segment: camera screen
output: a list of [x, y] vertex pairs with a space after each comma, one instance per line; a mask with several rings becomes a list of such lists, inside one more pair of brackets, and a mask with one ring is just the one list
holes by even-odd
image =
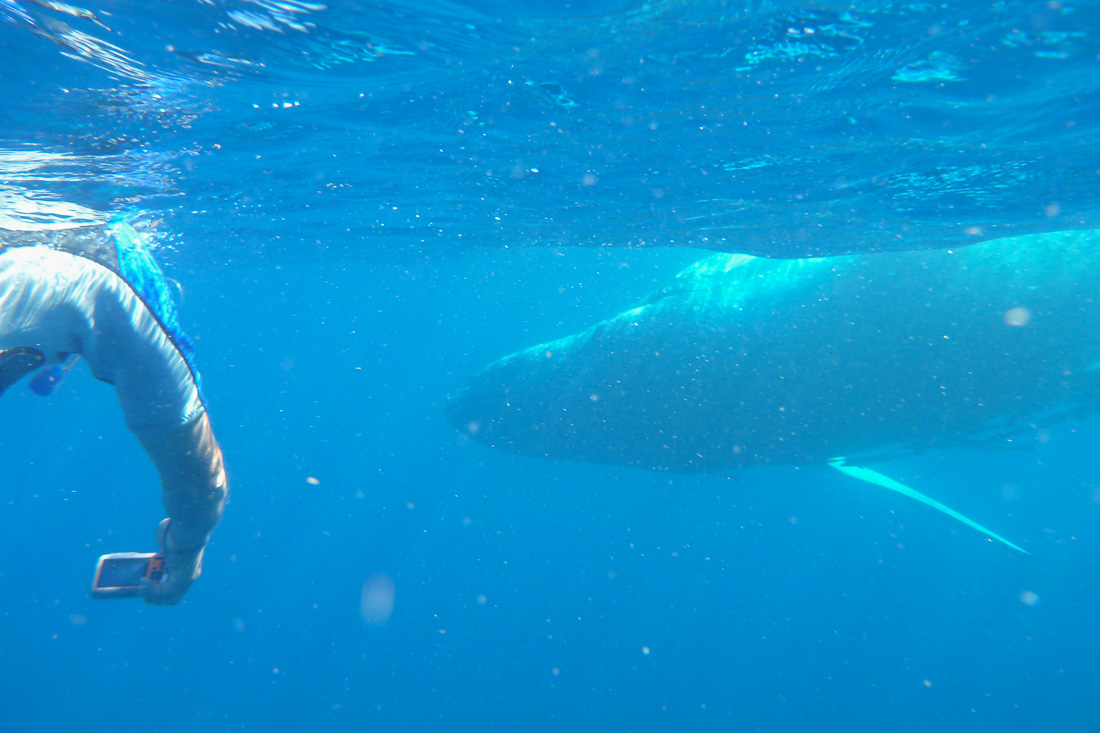
[[145, 577], [150, 558], [108, 558], [103, 561], [102, 568], [98, 581], [98, 587], [102, 588], [139, 586], [141, 578]]

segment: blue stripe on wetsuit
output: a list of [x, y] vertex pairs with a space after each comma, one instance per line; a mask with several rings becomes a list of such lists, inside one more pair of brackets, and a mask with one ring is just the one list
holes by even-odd
[[186, 362], [194, 378], [200, 400], [205, 403], [201, 388], [201, 379], [194, 362], [194, 344], [179, 325], [178, 315], [163, 273], [142, 242], [141, 236], [126, 222], [117, 221], [110, 224], [110, 231], [115, 237], [119, 274], [153, 313], [167, 333]]

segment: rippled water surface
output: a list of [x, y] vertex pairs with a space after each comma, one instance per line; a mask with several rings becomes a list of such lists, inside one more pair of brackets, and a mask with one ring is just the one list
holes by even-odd
[[316, 247], [345, 256], [383, 258], [390, 252], [527, 245], [680, 245], [784, 255], [956, 244], [1004, 234], [1098, 226], [1099, 109], [1096, 79], [1100, 11], [1090, 2], [900, 3], [674, 2], [512, 3], [333, 3], [245, 0], [167, 3], [111, 2], [74, 7], [57, 2], [0, 1], [0, 40], [9, 53], [3, 78], [7, 106], [0, 134], [8, 216], [24, 222], [60, 213], [75, 220], [132, 210], [152, 212], [191, 247], [225, 249], [227, 237], [264, 251]]

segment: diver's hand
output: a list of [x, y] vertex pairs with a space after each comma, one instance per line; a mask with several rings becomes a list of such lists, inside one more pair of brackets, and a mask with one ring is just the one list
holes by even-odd
[[204, 547], [200, 549], [183, 553], [166, 552], [165, 574], [161, 580], [155, 582], [145, 578], [141, 579], [140, 593], [145, 603], [157, 605], [175, 605], [181, 600], [191, 585], [201, 575], [201, 563]]
[[165, 572], [163, 578], [157, 582], [142, 578], [140, 593], [146, 604], [158, 605], [174, 605], [182, 599], [193, 582], [200, 576], [202, 558], [205, 547], [182, 551], [175, 549], [169, 535], [170, 519], [165, 519], [159, 525], [157, 531], [157, 541], [161, 553], [165, 555]]

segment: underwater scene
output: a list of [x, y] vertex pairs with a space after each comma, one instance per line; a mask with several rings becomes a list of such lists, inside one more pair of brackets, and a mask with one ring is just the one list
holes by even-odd
[[313, 2], [302, 0], [0, 0], [0, 466], [0, 731], [112, 731], [1096, 731], [1100, 692], [1100, 5], [1089, 1], [823, 2], [688, 0], [441, 0]]

